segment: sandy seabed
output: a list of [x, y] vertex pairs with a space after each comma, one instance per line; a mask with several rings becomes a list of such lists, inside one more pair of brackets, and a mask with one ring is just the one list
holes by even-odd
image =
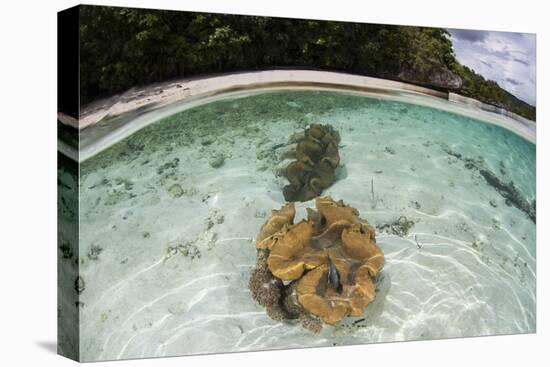
[[[288, 91], [225, 99], [179, 113], [145, 128], [82, 164], [80, 187], [80, 273], [86, 285], [80, 296], [81, 356], [84, 361], [395, 341], [535, 332], [535, 223], [486, 181], [479, 170], [488, 170], [507, 183], [511, 182], [525, 201], [535, 204], [535, 146], [505, 129], [466, 117], [421, 106], [341, 93]], [[377, 242], [385, 254], [386, 264], [378, 280], [376, 299], [360, 317], [350, 318], [315, 335], [293, 322], [283, 323], [269, 319], [263, 308], [254, 303], [247, 288], [249, 275], [255, 264], [255, 236], [271, 210], [284, 204], [282, 191], [285, 181], [273, 173], [286, 162], [280, 162], [280, 147], [291, 135], [312, 123], [330, 124], [340, 132], [341, 165], [336, 183], [323, 193], [357, 208], [362, 216], [378, 227]], [[402, 217], [414, 224], [407, 234], [392, 232], [390, 224]], [[297, 219], [305, 216], [305, 208], [313, 206], [313, 202], [297, 203]]]

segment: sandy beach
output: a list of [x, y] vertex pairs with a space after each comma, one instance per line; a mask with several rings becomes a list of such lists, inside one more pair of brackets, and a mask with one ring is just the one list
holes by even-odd
[[[507, 115], [488, 111], [481, 102], [410, 84], [388, 80], [341, 73], [306, 70], [270, 70], [265, 71], [229, 74], [203, 78], [185, 79], [159, 83], [143, 87], [136, 87], [122, 94], [95, 102], [82, 108], [78, 125], [80, 140], [79, 154], [61, 141], [59, 143], [61, 151], [79, 161], [83, 161], [148, 125], [172, 114], [224, 97], [229, 97], [282, 89], [307, 90], [338, 90], [356, 93], [360, 95], [404, 101], [457, 113], [492, 123], [511, 130], [532, 142], [536, 141], [536, 123], [518, 117], [514, 118]], [[61, 119], [72, 125], [76, 123], [73, 119]]]

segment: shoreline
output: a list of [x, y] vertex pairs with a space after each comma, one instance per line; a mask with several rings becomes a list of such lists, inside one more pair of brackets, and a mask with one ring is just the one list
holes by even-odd
[[61, 113], [57, 114], [59, 121], [78, 130], [80, 149], [68, 149], [67, 144], [58, 139], [58, 146], [64, 146], [60, 151], [74, 160], [82, 162], [153, 122], [183, 110], [226, 97], [286, 89], [307, 90], [330, 90], [401, 101], [449, 111], [498, 125], [512, 131], [536, 145], [536, 123], [505, 110], [450, 92], [443, 92], [424, 87], [397, 81], [336, 72], [305, 70], [282, 69], [252, 72], [233, 73], [199, 78], [178, 79], [130, 89], [124, 93], [93, 102], [82, 107], [79, 120], [69, 118]]

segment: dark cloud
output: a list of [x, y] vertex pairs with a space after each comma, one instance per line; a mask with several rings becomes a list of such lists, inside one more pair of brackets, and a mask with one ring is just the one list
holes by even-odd
[[525, 60], [518, 58], [514, 58], [513, 61], [520, 63], [526, 66], [529, 66], [529, 62]]
[[452, 36], [456, 38], [474, 43], [475, 42], [484, 42], [489, 36], [489, 32], [487, 31], [470, 30], [460, 29], [449, 29]]
[[512, 59], [513, 55], [512, 54], [509, 50], [499, 50], [501, 51], [496, 50], [491, 52], [493, 53], [492, 54], [498, 58], [504, 60], [508, 60]]
[[481, 60], [480, 61], [481, 63], [492, 69], [493, 67], [491, 63]]
[[511, 84], [517, 86], [522, 84], [524, 84], [512, 78], [508, 77], [509, 78], [505, 78], [506, 81]]

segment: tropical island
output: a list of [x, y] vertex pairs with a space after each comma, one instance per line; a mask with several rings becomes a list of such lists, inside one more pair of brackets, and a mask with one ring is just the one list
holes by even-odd
[[122, 92], [132, 87], [175, 78], [199, 76], [206, 74], [288, 68], [318, 69], [344, 72], [405, 82], [443, 91], [453, 92], [513, 112], [535, 122], [536, 108], [516, 97], [499, 86], [497, 82], [486, 79], [458, 61], [454, 54], [449, 32], [442, 28], [417, 27], [268, 17], [142, 9], [87, 6], [80, 9], [80, 57], [81, 103], [85, 104], [101, 98]]

